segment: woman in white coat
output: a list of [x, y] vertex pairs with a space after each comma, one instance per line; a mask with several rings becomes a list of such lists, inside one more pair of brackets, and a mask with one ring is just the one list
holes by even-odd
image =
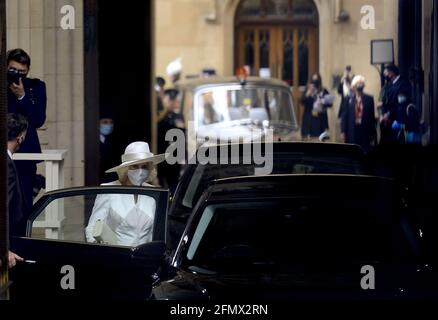
[[[97, 242], [93, 236], [93, 232], [95, 225], [98, 220], [102, 220], [117, 236], [117, 245], [128, 246], [135, 246], [152, 241], [154, 221], [156, 208], [156, 203], [154, 198], [145, 195], [115, 194], [103, 194], [97, 196], [94, 205], [92, 212], [86, 231], [87, 242]], [[110, 183], [103, 184], [101, 185], [112, 186], [120, 185], [127, 186], [143, 186], [154, 187], [152, 184], [156, 176], [156, 164], [165, 161], [165, 154], [153, 155], [150, 151], [148, 143], [144, 142], [134, 142], [127, 146], [125, 152], [122, 156], [122, 163], [118, 166], [108, 170], [105, 172], [117, 172], [119, 179]]]

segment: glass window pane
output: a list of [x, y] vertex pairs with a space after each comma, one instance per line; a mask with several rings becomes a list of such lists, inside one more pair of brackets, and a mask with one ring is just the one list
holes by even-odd
[[300, 29], [302, 30], [299, 30], [299, 59], [298, 63], [299, 67], [299, 85], [304, 87], [307, 83], [309, 78], [309, 31], [304, 29]]
[[257, 16], [261, 15], [262, 1], [260, 0], [247, 0], [241, 2], [239, 13], [240, 16]]
[[270, 34], [269, 30], [260, 30], [259, 33], [259, 40], [260, 60], [260, 68], [269, 68], [269, 50]]
[[125, 246], [135, 246], [152, 241], [156, 208], [156, 202], [153, 197], [142, 195], [111, 193], [101, 193], [64, 197], [55, 199], [47, 205], [33, 222], [31, 238], [40, 239], [55, 239], [85, 243], [96, 243]]
[[292, 126], [296, 126], [296, 120], [292, 111], [292, 105], [291, 94], [283, 90], [271, 89], [260, 87], [248, 88], [244, 90], [227, 88], [216, 88], [212, 90], [206, 91], [199, 95], [197, 108], [198, 120], [198, 125], [202, 126], [214, 124], [221, 122], [240, 120], [249, 120], [257, 122], [262, 122], [266, 120], [285, 123]]
[[254, 31], [246, 31], [244, 35], [244, 57], [245, 65], [247, 65], [251, 67], [251, 71], [253, 68], [255, 63], [254, 38]]
[[290, 15], [291, 11], [291, 1], [289, 0], [267, 0], [266, 3], [266, 9], [267, 15], [280, 16], [286, 16]]
[[294, 56], [293, 39], [293, 30], [284, 29], [283, 32], [283, 64], [282, 79], [292, 86], [293, 84], [293, 75], [294, 69], [293, 60]]
[[316, 14], [315, 7], [313, 0], [293, 0], [293, 12], [294, 16], [313, 16]]

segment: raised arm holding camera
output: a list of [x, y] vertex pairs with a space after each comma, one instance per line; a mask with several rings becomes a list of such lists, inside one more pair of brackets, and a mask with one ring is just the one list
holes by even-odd
[[[39, 139], [37, 133], [37, 129], [43, 126], [46, 119], [46, 107], [47, 103], [46, 86], [44, 82], [38, 79], [27, 78], [31, 63], [30, 57], [23, 49], [12, 49], [7, 54], [7, 66], [8, 92], [7, 96], [8, 108], [8, 113], [17, 113], [25, 116], [29, 124], [26, 139], [20, 147], [20, 152], [25, 153], [40, 153], [41, 149]], [[36, 175], [36, 161], [16, 161], [17, 170], [22, 183], [23, 191], [27, 202], [32, 203], [33, 199], [33, 187]]]

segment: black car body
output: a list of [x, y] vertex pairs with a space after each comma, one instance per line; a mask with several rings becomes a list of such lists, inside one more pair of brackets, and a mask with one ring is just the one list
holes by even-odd
[[[177, 243], [185, 227], [186, 222], [199, 198], [213, 180], [233, 177], [250, 176], [256, 175], [255, 169], [263, 166], [266, 164], [255, 163], [253, 159], [244, 159], [245, 150], [252, 150], [253, 144], [244, 144], [226, 145], [228, 152], [224, 157], [224, 145], [199, 148], [194, 160], [187, 166], [172, 197], [169, 214], [169, 223], [172, 227], [170, 229], [168, 246], [171, 251], [176, 249]], [[323, 143], [276, 142], [269, 144], [261, 144], [261, 154], [272, 162], [271, 174], [350, 174], [359, 175], [368, 174], [369, 170], [363, 150], [356, 145]], [[203, 163], [197, 161], [200, 154], [215, 154], [215, 163]], [[233, 145], [239, 150], [237, 156], [232, 154]]]
[[[27, 236], [11, 239], [11, 249], [26, 259], [11, 270], [11, 300], [102, 300], [193, 299], [198, 300], [222, 298], [282, 300], [292, 298], [394, 298], [428, 293], [424, 285], [424, 279], [431, 283], [430, 271], [420, 266], [418, 241], [400, 207], [401, 198], [391, 180], [355, 175], [308, 175], [279, 175], [232, 178], [214, 182], [199, 199], [175, 254], [171, 257], [166, 256], [166, 225], [168, 192], [157, 188], [117, 187], [75, 188], [47, 193], [36, 205], [28, 223]], [[84, 230], [98, 194], [118, 194], [154, 197], [156, 205], [152, 242], [133, 247], [88, 243], [84, 239]], [[206, 244], [199, 244], [208, 250], [217, 250], [213, 260], [203, 263], [194, 250], [192, 262], [186, 258], [205, 208], [213, 205], [229, 211], [226, 216], [233, 219], [215, 224], [214, 234]], [[374, 266], [376, 275], [376, 291], [360, 290], [361, 268], [364, 264]], [[260, 259], [250, 247], [252, 241], [261, 245], [269, 260]], [[293, 252], [299, 260], [276, 264], [284, 252]], [[299, 219], [314, 211], [314, 207], [320, 209], [320, 216], [310, 216], [311, 228]], [[327, 233], [333, 221], [339, 221], [343, 234]], [[359, 239], [360, 250], [350, 251], [353, 239]], [[51, 229], [58, 229], [58, 237], [53, 239], [53, 234]], [[221, 247], [221, 241], [228, 241], [226, 248]], [[287, 232], [289, 226], [297, 232]], [[368, 201], [354, 201], [364, 198]]]
[[[228, 299], [249, 301], [303, 299], [387, 299], [421, 298], [432, 292], [431, 274], [429, 268], [421, 266], [421, 256], [417, 235], [408, 220], [399, 190], [392, 180], [370, 176], [338, 175], [274, 175], [262, 177], [246, 177], [217, 180], [200, 199], [189, 221], [171, 265], [172, 278], [159, 284], [153, 291], [153, 298], [171, 300], [214, 300]], [[374, 273], [374, 288], [363, 285], [367, 271], [370, 266]]]
[[[10, 294], [12, 300], [42, 300], [47, 301], [63, 299], [68, 300], [145, 300], [150, 296], [152, 287], [158, 277], [157, 273], [165, 261], [165, 235], [168, 194], [167, 190], [156, 188], [113, 186], [115, 187], [95, 187], [64, 189], [46, 193], [35, 205], [27, 226], [27, 233], [25, 237], [12, 237], [10, 245], [10, 249], [25, 259], [10, 270], [11, 287]], [[107, 194], [147, 196], [152, 197], [156, 204], [152, 242], [135, 247], [88, 243], [85, 238], [85, 230], [97, 196]], [[53, 234], [54, 229], [58, 233], [54, 238]]]

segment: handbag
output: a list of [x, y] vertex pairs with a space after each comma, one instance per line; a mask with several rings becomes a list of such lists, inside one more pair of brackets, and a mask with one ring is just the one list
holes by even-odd
[[118, 241], [118, 238], [116, 233], [102, 220], [97, 220], [93, 228], [92, 235], [97, 242], [102, 244], [117, 245]]

